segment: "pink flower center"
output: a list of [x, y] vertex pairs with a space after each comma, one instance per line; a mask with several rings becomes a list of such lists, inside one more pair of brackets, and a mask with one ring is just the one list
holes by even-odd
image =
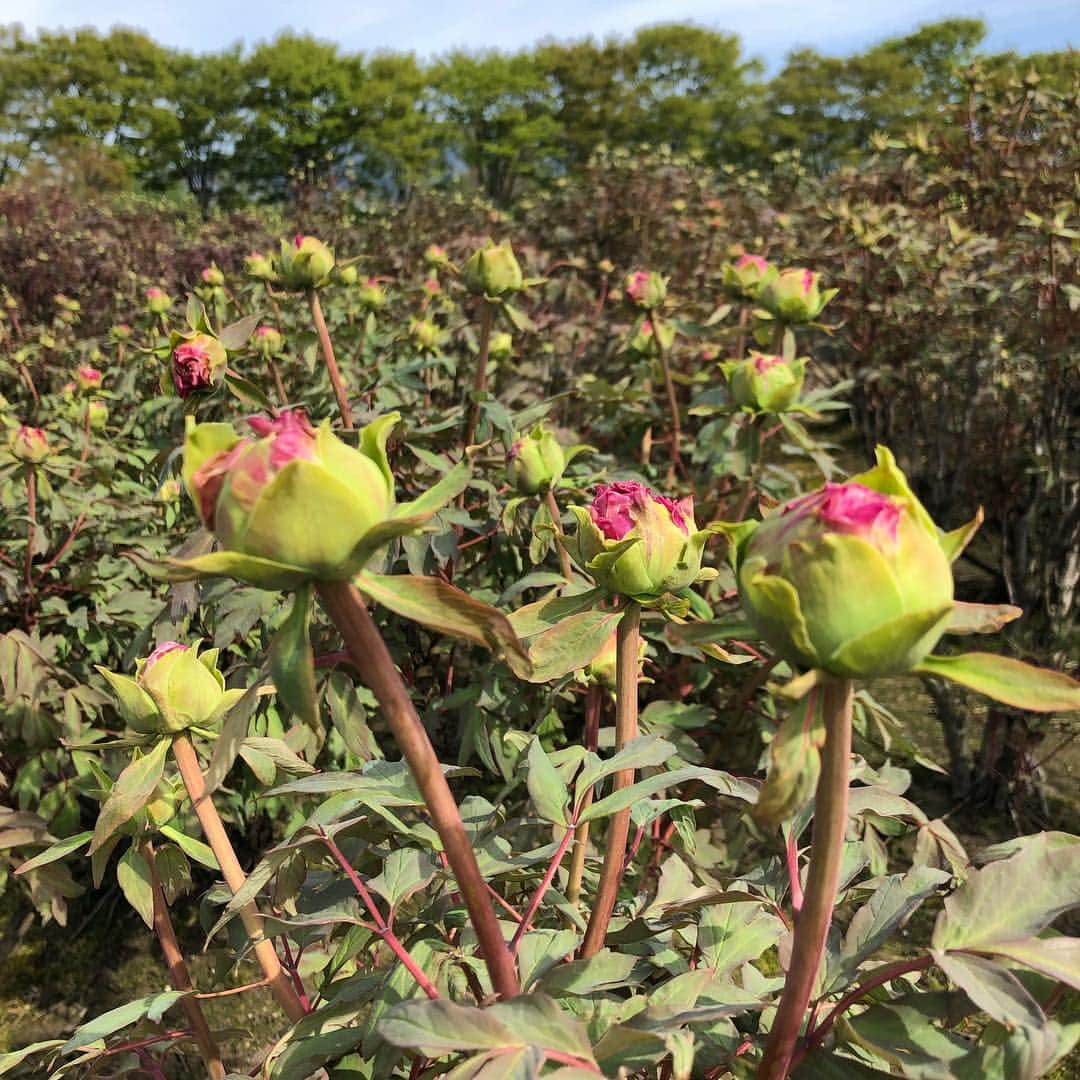
[[633, 300], [638, 301], [643, 295], [649, 280], [649, 274], [644, 271], [636, 271], [631, 275], [627, 285], [627, 291]]
[[248, 424], [259, 437], [272, 439], [270, 453], [270, 467], [276, 471], [294, 459], [311, 460], [315, 457], [315, 431], [303, 409], [284, 410], [276, 417], [257, 415], [248, 417]]
[[83, 366], [78, 369], [78, 374], [80, 378], [87, 382], [99, 382], [102, 376], [100, 371], [90, 366]]
[[736, 261], [735, 265], [737, 269], [742, 269], [748, 266], [754, 266], [759, 272], [764, 273], [768, 267], [768, 262], [763, 256], [752, 254], [742, 254]]
[[758, 354], [754, 357], [753, 364], [755, 369], [758, 374], [763, 374], [778, 365], [782, 365], [785, 362], [781, 356], [773, 356]]
[[257, 337], [265, 337], [276, 333], [275, 329], [267, 325], [260, 325], [255, 332]]
[[142, 673], [145, 675], [157, 661], [169, 653], [179, 650], [187, 650], [189, 646], [173, 641], [167, 641], [158, 645], [147, 659]]
[[792, 501], [783, 510], [784, 515], [792, 514], [792, 523], [811, 513], [831, 531], [861, 536], [868, 539], [875, 535], [883, 535], [895, 542], [902, 506], [896, 499], [854, 482], [840, 484], [828, 483], [822, 489]]
[[593, 503], [589, 508], [590, 515], [594, 523], [607, 539], [621, 540], [634, 528], [637, 518], [651, 500], [665, 507], [676, 525], [689, 535], [689, 530], [682, 505], [668, 497], [659, 495], [645, 485], [635, 481], [616, 481], [610, 484], [602, 484], [597, 487]]
[[808, 269], [803, 271], [802, 282], [802, 290], [805, 295], [809, 295], [813, 288], [815, 276], [813, 272]]

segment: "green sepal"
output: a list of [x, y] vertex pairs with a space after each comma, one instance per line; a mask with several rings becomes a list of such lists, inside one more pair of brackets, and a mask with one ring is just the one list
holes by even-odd
[[170, 559], [167, 563], [167, 577], [173, 581], [186, 581], [205, 576], [218, 577], [232, 577], [263, 589], [286, 589], [295, 588], [311, 576], [309, 571], [270, 560], [227, 550], [221, 550], [188, 560]]
[[[875, 678], [903, 674], [911, 670], [937, 642], [952, 614], [952, 604], [926, 612], [911, 612], [878, 625], [872, 630], [841, 645], [822, 665], [827, 672], [851, 678]], [[897, 644], [900, 640], [908, 642], [908, 649], [898, 656]], [[882, 667], [879, 658], [883, 655], [890, 655], [893, 662]]]
[[194, 417], [189, 415], [185, 419], [186, 426], [182, 464], [182, 478], [186, 488], [191, 493], [191, 477], [207, 460], [218, 454], [232, 449], [241, 439], [231, 424], [223, 423], [196, 423]]
[[705, 527], [705, 531], [711, 534], [721, 534], [729, 541], [728, 558], [733, 568], [737, 568], [741, 557], [741, 553], [747, 541], [753, 534], [760, 523], [754, 520], [746, 520], [738, 522], [713, 521]]
[[1005, 625], [1020, 617], [1024, 613], [1021, 608], [1011, 604], [991, 605], [954, 601], [950, 619], [945, 633], [960, 635], [997, 633]]
[[[757, 558], [748, 562], [742, 568], [743, 587], [753, 610], [770, 623], [778, 624], [802, 656], [803, 663], [808, 666], [816, 664], [816, 653], [809, 636], [808, 628], [801, 609], [798, 593], [790, 583], [781, 577], [759, 572], [767, 566], [764, 559]], [[767, 635], [774, 638], [779, 635]]]
[[939, 542], [950, 562], [955, 562], [965, 549], [984, 521], [984, 513], [983, 508], [979, 507], [975, 515], [970, 521], [956, 529], [939, 535]]
[[392, 520], [410, 520], [422, 525], [465, 490], [472, 475], [472, 467], [468, 461], [462, 461], [449, 470], [440, 480], [414, 501], [397, 505], [391, 516]]
[[897, 497], [906, 501], [919, 524], [932, 536], [941, 537], [932, 519], [912, 490], [904, 474], [899, 468], [891, 451], [886, 446], [878, 445], [875, 449], [876, 464], [874, 468], [850, 478], [849, 483], [858, 483], [880, 493]]
[[150, 695], [129, 676], [113, 672], [102, 666], [96, 664], [96, 669], [108, 682], [118, 701], [118, 710], [126, 724], [133, 729], [144, 733], [151, 731], [159, 716], [158, 706]]
[[914, 669], [916, 673], [944, 678], [1003, 703], [1020, 709], [1037, 712], [1063, 712], [1080, 710], [1080, 682], [1063, 673], [1039, 668], [1021, 661], [991, 653], [974, 652], [953, 656], [928, 656]]
[[401, 418], [400, 413], [394, 411], [376, 419], [361, 429], [360, 436], [359, 449], [381, 469], [391, 493], [394, 489], [394, 478], [389, 464], [387, 452], [387, 442]]
[[312, 587], [309, 582], [296, 589], [291, 611], [276, 632], [269, 646], [269, 668], [278, 695], [287, 708], [304, 723], [316, 730], [319, 726], [319, 709], [315, 673], [314, 657], [310, 637], [313, 597]]

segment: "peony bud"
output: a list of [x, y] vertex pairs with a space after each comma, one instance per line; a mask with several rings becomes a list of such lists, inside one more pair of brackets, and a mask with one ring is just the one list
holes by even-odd
[[224, 377], [227, 360], [226, 348], [217, 339], [206, 334], [197, 334], [183, 340], [173, 348], [171, 365], [172, 381], [178, 395], [184, 400], [194, 393], [211, 391]]
[[244, 257], [244, 271], [251, 277], [262, 282], [273, 282], [277, 276], [274, 269], [272, 256], [256, 252]]
[[30, 464], [40, 463], [48, 457], [50, 449], [45, 431], [41, 428], [22, 425], [9, 435], [9, 450], [17, 460]]
[[160, 287], [152, 286], [146, 290], [145, 295], [149, 312], [153, 314], [163, 314], [169, 311], [172, 305], [172, 300]]
[[147, 658], [136, 661], [136, 673], [133, 678], [98, 667], [98, 671], [107, 679], [118, 700], [118, 710], [128, 727], [141, 734], [177, 733], [193, 726], [214, 727], [243, 694], [243, 690], [226, 690], [223, 677], [216, 665], [219, 649], [210, 649], [200, 655], [197, 644], [193, 649], [173, 640], [160, 644]]
[[210, 266], [203, 268], [200, 275], [203, 283], [208, 286], [215, 288], [223, 287], [225, 283], [225, 276], [218, 266], [213, 262]]
[[359, 279], [359, 271], [355, 265], [350, 265], [338, 267], [336, 271], [336, 277], [339, 283], [345, 286], [350, 287], [356, 285]]
[[540, 422], [527, 435], [515, 441], [507, 453], [506, 479], [523, 495], [531, 495], [548, 490], [560, 481], [567, 464], [564, 450], [554, 435]]
[[628, 275], [624, 281], [624, 289], [627, 296], [633, 304], [646, 311], [651, 311], [661, 306], [665, 301], [667, 294], [667, 279], [654, 272], [648, 272], [638, 270]]
[[780, 356], [771, 356], [752, 351], [747, 359], [726, 361], [721, 367], [728, 382], [732, 403], [739, 408], [754, 412], [779, 413], [789, 410], [798, 399], [805, 378], [806, 358], [800, 358], [789, 363]]
[[132, 336], [133, 332], [132, 327], [126, 323], [119, 323], [111, 327], [110, 334], [113, 339], [118, 342], [128, 341]]
[[499, 331], [491, 334], [489, 342], [489, 357], [495, 360], [506, 359], [513, 355], [513, 337], [508, 331]]
[[387, 300], [386, 291], [376, 278], [372, 277], [367, 279], [359, 288], [357, 292], [357, 298], [362, 307], [367, 310], [373, 312], [380, 310], [386, 306]]
[[790, 268], [782, 271], [763, 280], [757, 294], [757, 302], [778, 320], [789, 325], [811, 322], [816, 319], [828, 301], [837, 293], [838, 289], [819, 290], [820, 274], [801, 268]]
[[76, 374], [77, 383], [80, 389], [84, 391], [91, 391], [100, 388], [102, 383], [102, 375], [101, 371], [89, 365], [83, 365], [78, 368]]
[[172, 477], [163, 482], [157, 493], [158, 501], [165, 503], [169, 503], [176, 502], [180, 497], [183, 489], [179, 479]]
[[450, 262], [448, 254], [444, 248], [440, 245], [432, 243], [428, 246], [424, 253], [424, 260], [435, 268], [444, 268], [449, 266]]
[[842, 677], [869, 678], [896, 675], [909, 671], [928, 654], [944, 632], [952, 608], [953, 584], [950, 562], [937, 530], [887, 449], [878, 447], [876, 467], [842, 484], [833, 483], [781, 506], [739, 539], [735, 558], [740, 595], [749, 618], [763, 637], [784, 660], [801, 667], [817, 668]]
[[393, 480], [385, 450], [387, 436], [399, 417], [392, 413], [361, 431], [358, 449], [339, 440], [326, 422], [316, 431], [302, 410], [285, 410], [276, 417], [254, 416], [247, 420], [255, 437], [239, 438], [228, 424], [191, 425], [185, 443], [183, 473], [185, 485], [204, 522], [227, 551], [242, 554], [254, 568], [255, 583], [269, 587], [302, 571], [306, 576], [327, 580], [346, 580], [361, 568], [373, 551], [364, 545], [369, 533], [383, 525], [394, 511]]
[[325, 283], [335, 264], [334, 256], [331, 250], [317, 238], [298, 234], [292, 243], [282, 239], [280, 257], [278, 263], [280, 277], [287, 286], [293, 289], [300, 290], [317, 287]]
[[615, 267], [611, 260], [604, 258], [597, 263], [597, 268], [602, 274], [607, 275], [614, 273]]
[[474, 253], [465, 264], [463, 273], [465, 286], [474, 295], [497, 299], [509, 293], [519, 291], [523, 285], [523, 274], [508, 240], [497, 245], [489, 240], [485, 246]]
[[437, 295], [441, 292], [441, 285], [438, 278], [433, 277], [427, 279], [423, 282], [421, 287], [426, 296], [431, 298]]
[[418, 347], [425, 350], [435, 350], [443, 339], [443, 333], [435, 323], [426, 319], [413, 319], [410, 324], [410, 334]]
[[725, 264], [722, 269], [723, 285], [738, 296], [752, 300], [756, 298], [763, 281], [772, 276], [776, 276], [776, 271], [763, 256], [745, 253], [740, 255], [731, 263]]
[[699, 577], [703, 547], [709, 533], [697, 531], [694, 522], [692, 496], [678, 501], [659, 495], [641, 483], [629, 480], [598, 485], [590, 508], [570, 507], [578, 522], [577, 532], [568, 544], [568, 549], [581, 565], [591, 572], [598, 585], [610, 592], [645, 600], [685, 589]]
[[91, 399], [86, 404], [86, 419], [91, 430], [101, 432], [104, 428], [109, 418], [109, 410], [105, 402], [99, 399]]
[[284, 350], [284, 337], [277, 329], [268, 325], [259, 325], [254, 332], [254, 339], [257, 352], [266, 357], [273, 357], [279, 355]]

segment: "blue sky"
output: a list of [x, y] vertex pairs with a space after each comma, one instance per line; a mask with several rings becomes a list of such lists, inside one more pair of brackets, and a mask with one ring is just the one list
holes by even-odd
[[21, 22], [27, 29], [119, 25], [138, 27], [168, 45], [206, 52], [237, 41], [253, 42], [268, 39], [283, 28], [304, 31], [338, 42], [349, 50], [373, 51], [380, 48], [415, 52], [425, 58], [457, 47], [514, 49], [548, 37], [560, 39], [628, 34], [640, 26], [660, 21], [685, 20], [740, 34], [745, 50], [775, 68], [793, 46], [810, 46], [827, 53], [845, 53], [949, 15], [981, 16], [990, 27], [989, 47], [1026, 52], [1080, 46], [1080, 0], [984, 0], [980, 3], [937, 0], [653, 0], [377, 0], [127, 0], [0, 0], [0, 23]]

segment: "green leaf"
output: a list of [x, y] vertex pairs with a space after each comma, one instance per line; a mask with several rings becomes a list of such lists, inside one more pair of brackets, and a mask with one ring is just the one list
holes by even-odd
[[603, 991], [623, 991], [631, 982], [631, 975], [637, 959], [631, 955], [616, 953], [604, 948], [589, 959], [574, 960], [556, 967], [540, 981], [544, 992], [557, 996], [574, 996], [587, 997]]
[[218, 335], [218, 339], [225, 348], [230, 351], [237, 351], [243, 349], [248, 342], [259, 321], [259, 315], [250, 315], [242, 318], [222, 329]]
[[508, 617], [518, 637], [525, 639], [533, 637], [549, 629], [568, 617], [591, 609], [603, 595], [599, 589], [592, 589], [584, 592], [561, 596], [547, 596], [535, 602], [525, 605], [511, 613]]
[[369, 880], [368, 886], [385, 899], [393, 910], [405, 899], [424, 888], [436, 875], [437, 867], [426, 853], [412, 847], [395, 849], [388, 855], [378, 876]]
[[622, 616], [621, 612], [590, 610], [565, 618], [530, 641], [528, 655], [532, 665], [529, 674], [516, 673], [534, 684], [548, 682], [585, 667], [600, 653], [614, 632]]
[[492, 606], [474, 598], [467, 593], [437, 578], [408, 575], [379, 575], [362, 571], [354, 579], [356, 586], [374, 600], [398, 614], [442, 633], [480, 644], [496, 652], [503, 652], [516, 658], [526, 670], [529, 662], [526, 651], [505, 614]]
[[698, 928], [698, 944], [705, 965], [720, 974], [727, 974], [744, 963], [756, 960], [769, 948], [776, 944], [786, 931], [784, 923], [777, 917], [766, 912], [759, 901], [743, 903], [729, 903], [710, 906], [702, 913]]
[[316, 772], [315, 767], [298, 755], [282, 739], [258, 736], [248, 736], [243, 741], [240, 752], [243, 756], [245, 752], [254, 751], [269, 760], [278, 771], [294, 774], [311, 774]]
[[929, 656], [913, 670], [918, 673], [941, 677], [1016, 708], [1039, 712], [1059, 712], [1080, 710], [1080, 683], [1065, 674], [1035, 667], [1018, 660], [989, 653], [974, 652], [955, 656]]
[[117, 866], [117, 881], [125, 897], [149, 928], [153, 930], [153, 895], [149, 865], [142, 854], [133, 845], [120, 859]]
[[696, 766], [691, 766], [656, 774], [639, 781], [628, 787], [614, 792], [595, 802], [579, 817], [582, 823], [610, 815], [660, 791], [694, 780], [706, 783], [722, 794], [752, 803], [757, 796], [757, 788], [722, 771]]
[[527, 788], [540, 817], [547, 821], [562, 825], [567, 823], [566, 810], [569, 792], [566, 785], [544, 751], [540, 739], [536, 737], [529, 746], [528, 757]]
[[310, 639], [310, 624], [312, 615], [313, 591], [309, 583], [296, 590], [292, 609], [275, 634], [269, 646], [269, 669], [279, 696], [287, 708], [304, 723], [313, 729], [319, 729], [319, 704], [315, 677], [314, 656]]
[[208, 794], [213, 794], [225, 779], [233, 765], [242, 744], [247, 735], [249, 722], [261, 692], [261, 684], [257, 682], [251, 686], [228, 712], [225, 717], [218, 737], [215, 741], [205, 777], [205, 783]]
[[492, 1049], [523, 1045], [489, 1010], [471, 1008], [443, 999], [403, 1003], [393, 1008], [377, 1025], [382, 1037], [392, 1044], [435, 1057], [454, 1051]]
[[1080, 989], [1080, 938], [1060, 936], [1056, 937], [1036, 937], [1010, 942], [997, 942], [991, 947], [994, 955], [1004, 957], [1076, 989]]
[[811, 688], [791, 711], [776, 733], [769, 748], [769, 770], [753, 811], [754, 818], [764, 823], [775, 825], [791, 817], [814, 796], [820, 769], [820, 750], [825, 740], [825, 726], [820, 706], [822, 695], [816, 688]]
[[155, 1022], [170, 1008], [191, 991], [168, 991], [143, 997], [107, 1012], [78, 1027], [62, 1048], [62, 1053], [67, 1054], [97, 1042], [145, 1017]]
[[949, 979], [958, 985], [981, 1010], [1008, 1027], [1018, 1026], [1037, 1029], [1046, 1026], [1046, 1017], [1039, 1005], [1015, 975], [1003, 966], [983, 957], [965, 954], [934, 952], [934, 960]]
[[1010, 857], [996, 861], [970, 874], [962, 886], [944, 900], [944, 908], [936, 920], [931, 945], [938, 951], [961, 949], [992, 952], [998, 942], [1012, 942], [1034, 936], [1064, 912], [1080, 905], [1080, 843], [1053, 846], [1044, 832], [1027, 838], [1018, 852]]
[[586, 790], [602, 779], [619, 771], [664, 765], [663, 764], [677, 753], [676, 748], [670, 743], [654, 735], [642, 735], [632, 740], [610, 758], [603, 760], [591, 753], [584, 759], [582, 769], [575, 784], [575, 802], [580, 801]]
[[162, 739], [145, 755], [133, 761], [122, 771], [100, 811], [89, 849], [90, 855], [98, 850], [117, 830], [134, 816], [149, 801], [162, 777], [167, 755], [171, 744], [169, 739]]
[[216, 871], [220, 870], [217, 860], [209, 846], [202, 842], [183, 833], [179, 830], [169, 825], [164, 825], [159, 828], [160, 833], [173, 842], [189, 857], [203, 866]]
[[36, 1054], [42, 1053], [63, 1045], [63, 1040], [58, 1039], [37, 1042], [13, 1051], [0, 1054], [0, 1076], [9, 1072], [28, 1058]]
[[472, 475], [472, 466], [466, 461], [462, 461], [449, 470], [442, 478], [422, 495], [411, 502], [398, 505], [394, 511], [393, 518], [414, 520], [417, 524], [425, 522], [465, 490]]
[[564, 959], [575, 951], [581, 939], [580, 935], [573, 930], [537, 929], [533, 928], [520, 940], [517, 957], [522, 989], [527, 992], [536, 981], [561, 963]]
[[14, 872], [17, 876], [26, 873], [64, 858], [69, 854], [85, 845], [93, 836], [93, 831], [86, 831], [73, 836], [62, 839], [20, 864]]
[[226, 372], [224, 381], [229, 390], [240, 402], [249, 407], [253, 406], [261, 411], [273, 413], [275, 407], [273, 402], [256, 383], [238, 374], [234, 371], [230, 370]]

